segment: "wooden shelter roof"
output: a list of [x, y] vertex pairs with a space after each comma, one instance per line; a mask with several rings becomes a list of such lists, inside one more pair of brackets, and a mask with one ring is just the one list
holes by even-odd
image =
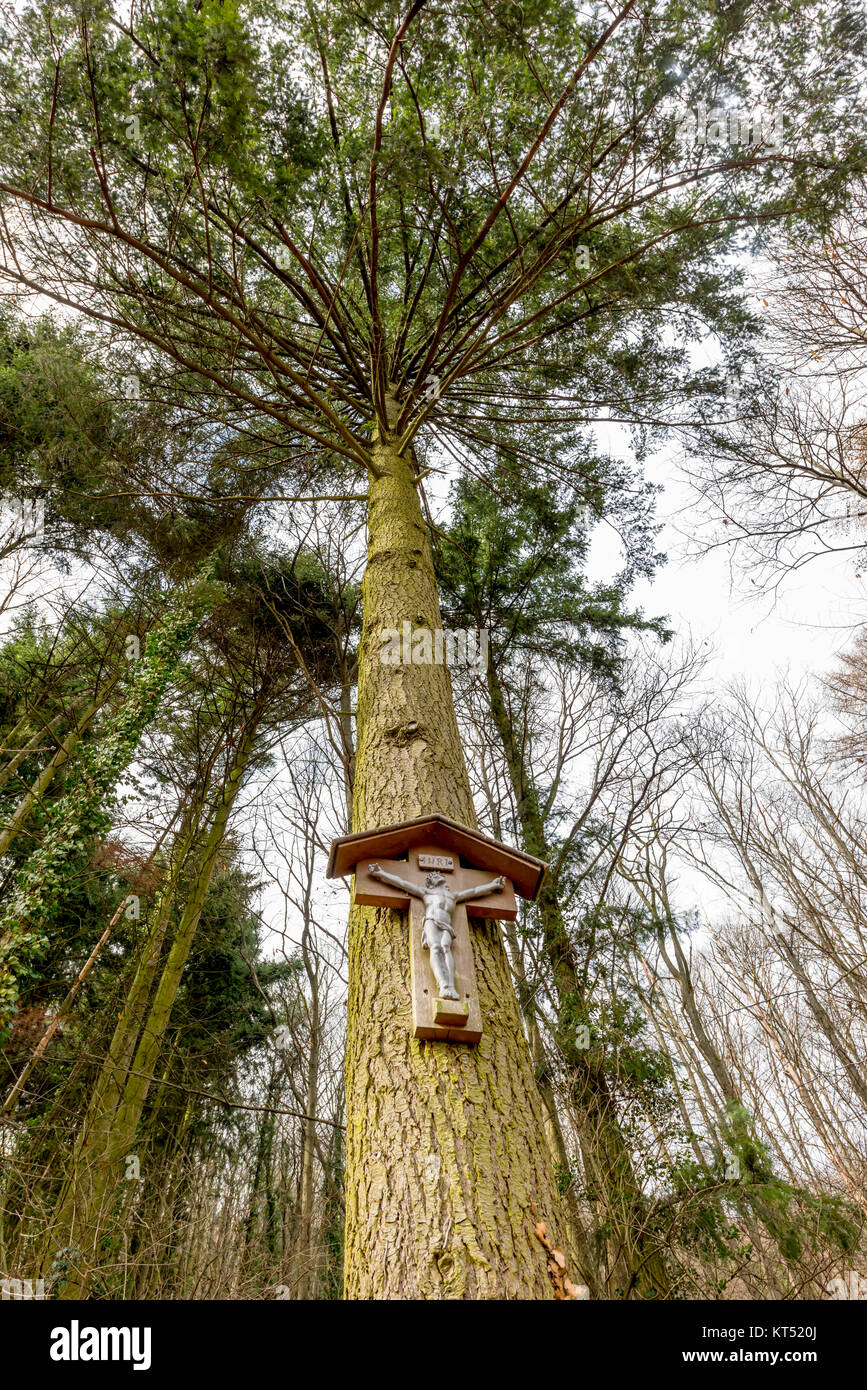
[[525, 852], [505, 845], [443, 815], [432, 814], [392, 825], [348, 835], [332, 841], [327, 870], [327, 878], [343, 877], [353, 872], [356, 864], [365, 859], [393, 858], [418, 845], [436, 845], [452, 851], [473, 866], [503, 875], [513, 883], [516, 893], [532, 902], [537, 898], [548, 868], [544, 862]]

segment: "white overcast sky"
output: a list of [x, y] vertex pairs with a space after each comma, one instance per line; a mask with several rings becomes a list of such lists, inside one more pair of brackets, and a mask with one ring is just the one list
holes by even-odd
[[[867, 617], [867, 571], [853, 551], [818, 558], [801, 568], [782, 577], [774, 592], [759, 592], [739, 563], [732, 566], [727, 548], [698, 556], [686, 536], [699, 530], [696, 502], [670, 450], [650, 459], [645, 476], [663, 488], [657, 502], [658, 518], [663, 524], [658, 547], [669, 559], [652, 580], [638, 582], [632, 597], [648, 616], [665, 615], [679, 637], [691, 634], [697, 644], [709, 643], [711, 655], [708, 674], [715, 682], [744, 677], [758, 684], [772, 683], [778, 673], [788, 672], [794, 680], [827, 670]], [[619, 553], [611, 531], [600, 527], [592, 544], [590, 573], [595, 577], [607, 577], [616, 567]]]

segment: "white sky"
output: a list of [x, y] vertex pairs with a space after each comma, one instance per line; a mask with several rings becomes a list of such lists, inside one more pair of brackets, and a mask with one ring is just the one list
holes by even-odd
[[[658, 548], [670, 558], [651, 581], [639, 581], [633, 599], [649, 615], [668, 615], [678, 636], [691, 633], [698, 645], [708, 641], [712, 655], [708, 674], [716, 681], [744, 677], [765, 685], [787, 670], [794, 679], [826, 671], [867, 617], [867, 569], [852, 552], [819, 558], [784, 576], [776, 591], [760, 593], [739, 565], [732, 565], [728, 551], [722, 548], [701, 556], [694, 555], [684, 535], [696, 524], [696, 504], [670, 453], [653, 458], [646, 472], [649, 480], [664, 486], [657, 503], [659, 518], [665, 522]], [[611, 564], [612, 545], [601, 534], [593, 549], [593, 571]]]

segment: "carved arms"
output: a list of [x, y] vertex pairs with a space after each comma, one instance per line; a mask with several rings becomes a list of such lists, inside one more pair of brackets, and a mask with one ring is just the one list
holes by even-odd
[[368, 869], [369, 875], [419, 899], [424, 899], [424, 887], [382, 870], [378, 864], [369, 864]]
[[469, 888], [461, 891], [455, 894], [456, 902], [463, 902], [484, 896], [490, 893], [503, 890], [506, 886], [507, 880], [502, 875], [496, 879], [490, 882], [474, 888]]

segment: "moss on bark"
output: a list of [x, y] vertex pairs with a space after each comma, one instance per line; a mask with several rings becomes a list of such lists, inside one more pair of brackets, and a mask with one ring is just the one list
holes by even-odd
[[[345, 1295], [355, 1299], [553, 1298], [544, 1252], [533, 1233], [532, 1203], [560, 1242], [564, 1227], [544, 1125], [544, 1117], [498, 923], [472, 923], [471, 930], [484, 1027], [479, 1045], [416, 1041], [412, 1036], [407, 914], [358, 906], [350, 917], [348, 1038], [346, 1072], [347, 1113]], [[354, 784], [353, 829], [358, 830], [438, 811], [475, 826], [470, 786], [455, 714], [449, 672], [444, 665], [390, 665], [380, 661], [382, 630], [442, 626], [431, 553], [411, 464], [387, 437], [374, 444], [369, 499], [369, 550], [363, 589], [364, 615], [359, 674], [358, 745]]]

